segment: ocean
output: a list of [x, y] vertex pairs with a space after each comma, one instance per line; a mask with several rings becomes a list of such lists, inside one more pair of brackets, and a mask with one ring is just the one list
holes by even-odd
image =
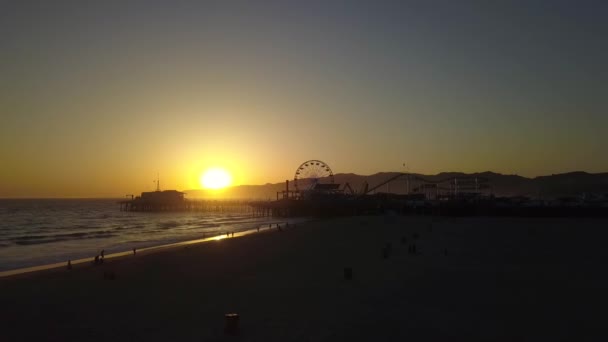
[[[55, 263], [95, 256], [103, 249], [108, 254], [172, 243], [203, 238], [228, 232], [236, 232], [262, 227], [280, 220], [270, 217], [254, 217], [249, 213], [215, 213], [201, 212], [157, 213], [121, 212], [116, 199], [0, 199], [0, 271]], [[288, 220], [292, 223], [306, 220], [301, 218]]]

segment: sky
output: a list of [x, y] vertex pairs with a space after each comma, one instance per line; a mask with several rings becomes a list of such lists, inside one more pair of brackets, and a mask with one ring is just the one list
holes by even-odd
[[157, 172], [163, 189], [200, 189], [200, 174], [212, 166], [228, 169], [235, 184], [267, 184], [292, 179], [299, 164], [310, 159], [324, 160], [335, 173], [371, 174], [382, 171], [409, 171], [427, 174], [449, 171], [475, 172], [490, 171], [531, 177], [573, 171], [608, 172], [605, 135], [608, 125], [608, 1], [142, 1], [0, 1], [0, 197], [117, 197], [154, 189]]

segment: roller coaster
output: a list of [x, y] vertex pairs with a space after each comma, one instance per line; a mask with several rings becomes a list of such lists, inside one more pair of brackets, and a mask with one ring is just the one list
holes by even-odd
[[348, 194], [358, 196], [363, 196], [373, 194], [383, 187], [388, 185], [392, 182], [404, 179], [407, 183], [407, 194], [424, 194], [425, 199], [438, 199], [442, 198], [464, 196], [477, 194], [478, 195], [489, 192], [491, 188], [488, 179], [484, 177], [462, 176], [455, 176], [438, 179], [430, 179], [422, 177], [418, 175], [407, 173], [398, 173], [375, 185], [370, 187], [368, 183], [364, 182], [361, 190], [357, 191], [348, 183], [344, 184], [343, 191]]
[[358, 197], [379, 193], [382, 186], [387, 186], [386, 193], [399, 194], [404, 194], [404, 191], [390, 192], [390, 183], [403, 180], [407, 183], [405, 194], [419, 196], [424, 195], [425, 199], [432, 200], [461, 197], [479, 196], [490, 193], [489, 178], [476, 176], [456, 175], [449, 177], [439, 178], [435, 176], [425, 177], [410, 173], [396, 173], [376, 185], [370, 186], [367, 181], [363, 182], [361, 189], [355, 190], [352, 185], [347, 182], [343, 187], [334, 183], [334, 177], [333, 172], [327, 163], [319, 160], [307, 160], [296, 169], [293, 181], [294, 190], [289, 190], [289, 182], [287, 182], [286, 190], [277, 194], [277, 200], [282, 192], [283, 198], [301, 198], [319, 194], [341, 194]]

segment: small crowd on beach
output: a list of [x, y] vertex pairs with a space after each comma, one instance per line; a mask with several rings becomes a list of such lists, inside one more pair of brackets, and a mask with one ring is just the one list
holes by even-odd
[[[93, 260], [93, 265], [100, 265], [104, 263], [105, 257], [105, 249], [102, 249], [99, 254], [95, 255], [94, 259]], [[231, 232], [229, 231], [222, 235], [226, 235], [226, 237], [234, 237], [234, 231]], [[276, 223], [276, 227], [279, 232], [282, 232], [283, 230], [282, 226], [278, 223]], [[68, 260], [67, 265], [67, 269], [70, 270], [72, 269], [72, 265], [71, 260]], [[138, 249], [134, 248], [132, 249], [133, 255], [137, 255], [137, 250]], [[285, 228], [289, 227], [289, 223], [285, 221]], [[271, 229], [273, 224], [271, 222], [268, 227], [268, 229]], [[260, 226], [257, 227], [257, 232], [260, 232]]]

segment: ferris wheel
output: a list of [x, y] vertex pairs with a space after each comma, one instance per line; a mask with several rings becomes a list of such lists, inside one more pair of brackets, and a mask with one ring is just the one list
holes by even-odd
[[329, 165], [319, 160], [310, 160], [301, 164], [295, 172], [294, 181], [294, 186], [297, 191], [313, 190], [316, 185], [321, 183], [321, 182], [333, 184], [334, 182], [333, 173]]

